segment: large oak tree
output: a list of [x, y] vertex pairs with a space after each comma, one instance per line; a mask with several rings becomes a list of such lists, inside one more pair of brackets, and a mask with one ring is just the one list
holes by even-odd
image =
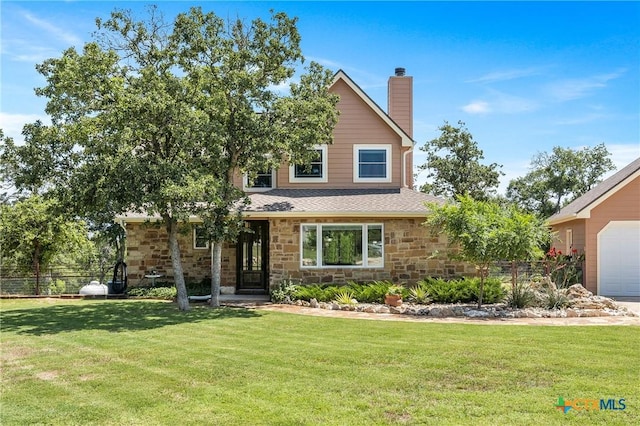
[[427, 154], [426, 162], [418, 167], [420, 171], [426, 171], [428, 182], [421, 186], [420, 191], [450, 198], [467, 195], [479, 200], [485, 200], [494, 195], [499, 184], [499, 179], [502, 173], [500, 170], [501, 166], [495, 163], [487, 165], [481, 164], [480, 160], [484, 159], [483, 151], [479, 148], [463, 121], [459, 121], [457, 127], [445, 122], [439, 129], [441, 133], [439, 137], [428, 142], [419, 148]]
[[228, 21], [194, 7], [168, 24], [156, 7], [150, 7], [147, 19], [139, 21], [128, 11], [115, 10], [107, 21], [98, 20], [95, 41], [86, 44], [80, 53], [74, 47], [36, 67], [48, 83], [36, 92], [48, 99], [46, 111], [51, 117], [52, 126], [33, 125], [24, 129], [26, 134], [37, 132], [37, 137], [27, 137], [27, 145], [14, 149], [18, 174], [34, 177], [33, 169], [42, 165], [43, 151], [52, 164], [47, 170], [48, 187], [64, 192], [63, 198], [85, 214], [103, 213], [102, 217], [137, 211], [159, 218], [167, 231], [179, 309], [189, 309], [178, 243], [179, 225], [200, 214], [213, 241], [212, 252], [215, 265], [212, 282], [212, 304], [217, 306], [221, 243], [238, 233], [238, 211], [246, 201], [244, 194], [233, 185], [233, 172], [254, 175], [261, 170], [277, 167], [284, 160], [300, 163], [309, 160], [314, 144], [331, 143], [333, 129], [337, 120], [337, 97], [328, 92], [332, 74], [313, 62], [287, 92], [280, 89], [290, 83], [303, 60], [295, 18], [273, 12], [268, 23], [258, 18], [248, 23], [240, 19]]
[[587, 192], [601, 181], [604, 174], [615, 168], [609, 153], [604, 144], [600, 144], [592, 148], [587, 147], [580, 149], [563, 148], [557, 146], [553, 148], [551, 153], [544, 152], [538, 154], [532, 159], [530, 171], [524, 176], [510, 181], [506, 193], [506, 197], [528, 211], [536, 213], [540, 216], [546, 218], [559, 211], [565, 205]]

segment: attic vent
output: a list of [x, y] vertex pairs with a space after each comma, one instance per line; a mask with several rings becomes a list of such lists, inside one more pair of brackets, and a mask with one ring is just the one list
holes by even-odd
[[404, 76], [406, 71], [405, 68], [399, 67], [397, 68], [395, 68], [395, 75], [398, 76]]

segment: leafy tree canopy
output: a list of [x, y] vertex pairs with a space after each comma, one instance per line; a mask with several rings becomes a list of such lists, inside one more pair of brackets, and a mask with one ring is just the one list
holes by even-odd
[[330, 143], [337, 118], [337, 97], [328, 92], [332, 74], [314, 62], [309, 65], [297, 84], [290, 84], [289, 94], [277, 89], [289, 83], [303, 59], [295, 19], [273, 11], [269, 23], [257, 18], [249, 23], [239, 19], [229, 22], [196, 7], [178, 15], [172, 24], [166, 22], [156, 7], [150, 7], [147, 19], [138, 22], [129, 11], [115, 10], [107, 21], [98, 20], [95, 41], [86, 44], [80, 53], [72, 48], [36, 67], [48, 84], [35, 92], [49, 99], [45, 110], [51, 117], [52, 127], [36, 123], [25, 128], [27, 143], [24, 147], [16, 147], [7, 156], [16, 166], [15, 184], [23, 188], [47, 188], [61, 193], [59, 198], [79, 212], [106, 220], [126, 211], [142, 211], [160, 218], [166, 227], [180, 309], [189, 309], [177, 238], [178, 224], [201, 212], [208, 212], [212, 240], [219, 242], [232, 236], [237, 227], [229, 225], [230, 213], [243, 204], [245, 195], [233, 185], [233, 172], [253, 174], [277, 166], [285, 159], [302, 163], [312, 158], [309, 148], [316, 144]]
[[91, 251], [91, 244], [88, 239], [86, 226], [83, 222], [72, 220], [61, 211], [59, 203], [54, 200], [48, 200], [38, 195], [34, 195], [11, 204], [0, 204], [0, 242], [1, 256], [5, 259], [9, 259], [22, 270], [28, 272], [33, 272], [36, 277], [36, 295], [40, 292], [40, 271], [48, 266], [56, 256], [64, 255], [73, 256], [78, 252], [85, 251]]
[[520, 261], [536, 259], [544, 254], [541, 247], [550, 241], [550, 232], [543, 222], [532, 214], [523, 213], [515, 206], [492, 201], [475, 200], [469, 196], [457, 196], [457, 202], [440, 205], [433, 203], [429, 204], [430, 214], [425, 224], [443, 232], [448, 236], [449, 242], [457, 248], [456, 258], [475, 264], [481, 275], [479, 306], [481, 305], [484, 278], [490, 264], [499, 260]]
[[507, 198], [516, 203], [528, 211], [537, 213], [541, 217], [548, 217], [558, 212], [565, 205], [587, 192], [602, 180], [602, 176], [615, 168], [609, 153], [604, 144], [600, 144], [592, 148], [586, 147], [579, 150], [575, 150], [568, 148], [554, 147], [551, 153], [539, 153], [531, 160], [531, 171], [524, 176], [510, 181], [506, 194]]
[[488, 199], [497, 189], [502, 172], [499, 170], [501, 166], [495, 163], [488, 165], [481, 164], [480, 160], [484, 159], [483, 151], [478, 148], [477, 144], [463, 122], [459, 120], [457, 128], [446, 121], [439, 129], [442, 133], [439, 137], [428, 142], [420, 149], [428, 154], [425, 164], [419, 166], [419, 170], [427, 171], [426, 177], [430, 180], [419, 189], [423, 192], [453, 198], [460, 195], [468, 195], [475, 199], [482, 200]]

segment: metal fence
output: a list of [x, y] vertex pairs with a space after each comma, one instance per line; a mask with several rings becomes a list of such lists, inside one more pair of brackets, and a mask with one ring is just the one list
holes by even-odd
[[[73, 269], [66, 267], [52, 267], [41, 271], [40, 277], [39, 294], [44, 295], [69, 294], [78, 294], [80, 288], [87, 284], [91, 281], [100, 279], [100, 272], [83, 269]], [[36, 278], [35, 274], [26, 273], [13, 269], [9, 269], [3, 268], [0, 272], [0, 294], [5, 295], [36, 295]], [[111, 279], [111, 276], [105, 276], [105, 279]]]
[[564, 288], [577, 283], [583, 284], [583, 274], [584, 264], [583, 260], [559, 259], [548, 260], [529, 262], [511, 262], [505, 261], [497, 262], [490, 268], [489, 275], [495, 277], [511, 278], [512, 272], [516, 271], [518, 281], [529, 281], [544, 277], [549, 277], [555, 284], [559, 288]]
[[[519, 262], [514, 265], [510, 262], [497, 262], [492, 265], [489, 272], [489, 276], [502, 278], [506, 280], [510, 279], [514, 266], [519, 281], [530, 281], [540, 277], [549, 276], [559, 289], [577, 283], [582, 283], [583, 272], [583, 261], [539, 261], [537, 262]], [[73, 269], [66, 267], [51, 267], [41, 272], [40, 281], [40, 295], [78, 294], [80, 289], [93, 280], [100, 280], [101, 274], [99, 270]], [[0, 295], [36, 295], [36, 278], [34, 274], [26, 274], [13, 269], [3, 267], [0, 271]], [[104, 284], [112, 278], [112, 271], [107, 271], [103, 278]]]

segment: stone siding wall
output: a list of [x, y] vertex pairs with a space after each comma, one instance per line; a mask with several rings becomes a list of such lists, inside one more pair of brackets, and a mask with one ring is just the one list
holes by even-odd
[[[149, 284], [143, 276], [154, 270], [165, 276], [157, 280], [173, 281], [173, 269], [169, 250], [167, 233], [164, 226], [154, 223], [126, 223], [127, 241], [127, 261], [129, 282], [132, 286]], [[209, 249], [193, 249], [193, 230], [189, 225], [179, 236], [179, 242], [181, 253], [183, 271], [186, 281], [199, 281], [206, 277], [210, 277], [211, 254]], [[222, 253], [222, 286], [236, 286], [236, 251], [235, 244], [225, 244]]]
[[[270, 286], [277, 286], [283, 279], [290, 278], [306, 283], [344, 283], [352, 281], [388, 280], [410, 284], [428, 276], [449, 277], [475, 274], [473, 266], [447, 260], [448, 245], [445, 235], [433, 235], [422, 223], [423, 219], [395, 219], [373, 220], [369, 218], [337, 219], [305, 219], [285, 218], [270, 220], [270, 245], [269, 250]], [[300, 224], [305, 223], [378, 223], [384, 223], [384, 268], [300, 268]], [[165, 276], [159, 280], [173, 281], [173, 270], [167, 240], [167, 234], [163, 226], [151, 223], [128, 223], [126, 227], [127, 235], [127, 259], [129, 281], [131, 286], [150, 284], [143, 276], [154, 270]], [[188, 228], [179, 237], [183, 268], [186, 281], [198, 281], [210, 276], [210, 250], [193, 248], [193, 231]], [[236, 288], [236, 244], [224, 244], [222, 255], [222, 286]]]
[[[354, 219], [287, 219], [270, 219], [270, 233], [271, 237], [270, 252], [270, 283], [272, 287], [278, 285], [283, 279], [290, 278], [306, 283], [343, 283], [350, 281], [390, 280], [395, 282], [414, 283], [428, 276], [449, 277], [475, 274], [475, 267], [448, 260], [446, 255], [448, 251], [447, 238], [443, 235], [431, 235], [430, 231], [422, 225], [423, 219], [386, 219], [381, 221], [368, 218]], [[384, 223], [384, 268], [314, 268], [304, 269], [300, 268], [300, 224], [327, 223]]]

